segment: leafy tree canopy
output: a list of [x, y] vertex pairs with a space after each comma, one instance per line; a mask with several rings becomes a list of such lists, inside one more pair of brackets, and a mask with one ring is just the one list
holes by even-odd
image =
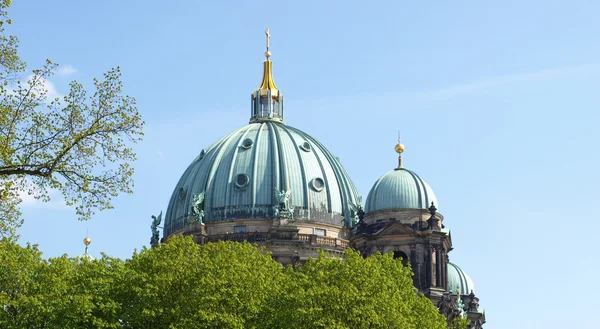
[[[418, 295], [412, 284], [409, 270], [390, 255], [376, 255], [363, 259], [356, 251], [348, 250], [340, 260], [323, 254], [317, 259], [310, 260], [295, 271], [274, 261], [268, 252], [248, 243], [222, 242], [197, 245], [188, 237], [175, 237], [153, 249], [143, 249], [125, 261], [105, 256], [96, 260], [62, 257], [44, 260], [36, 246], [22, 247], [7, 239], [0, 240], [0, 306], [0, 327], [5, 328], [416, 328], [446, 329], [446, 321], [426, 297]], [[454, 323], [453, 329], [466, 328], [466, 321]]]
[[43, 201], [49, 201], [51, 190], [60, 191], [68, 206], [74, 206], [80, 219], [89, 219], [95, 211], [112, 208], [111, 199], [121, 192], [132, 193], [133, 182], [131, 162], [137, 158], [130, 145], [142, 139], [144, 122], [137, 109], [135, 99], [124, 94], [119, 67], [104, 73], [103, 79], [94, 79], [94, 93], [88, 93], [81, 84], [75, 81], [71, 82], [69, 94], [51, 100], [45, 86], [57, 65], [48, 60], [41, 69], [34, 70], [25, 83], [20, 79], [26, 67], [17, 54], [18, 38], [5, 35], [5, 25], [12, 23], [7, 13], [11, 0], [0, 0], [0, 237], [14, 236], [16, 228], [23, 223], [18, 206], [21, 202], [21, 195], [28, 194]]

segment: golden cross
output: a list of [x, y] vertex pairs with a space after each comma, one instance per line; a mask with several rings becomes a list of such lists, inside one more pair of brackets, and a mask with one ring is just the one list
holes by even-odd
[[270, 34], [269, 29], [268, 27], [265, 31], [266, 39], [266, 47], [268, 52], [270, 44], [269, 43], [271, 35], [270, 37]]

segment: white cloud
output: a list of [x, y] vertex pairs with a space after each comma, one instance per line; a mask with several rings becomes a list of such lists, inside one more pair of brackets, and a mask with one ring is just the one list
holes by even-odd
[[20, 199], [21, 197], [22, 202], [18, 207], [25, 208], [34, 208], [57, 209], [67, 208], [66, 203], [59, 201], [61, 198], [60, 192], [52, 190], [49, 193], [51, 200], [47, 202], [44, 202], [35, 198], [35, 196], [25, 191], [20, 191], [18, 192]]
[[60, 76], [65, 77], [70, 76], [78, 72], [78, 70], [71, 65], [69, 64], [65, 64], [67, 65], [61, 65], [56, 72], [57, 75]]
[[15, 181], [13, 188], [17, 193], [22, 202], [18, 206], [23, 209], [30, 208], [55, 209], [62, 209], [67, 207], [62, 195], [58, 190], [50, 189], [48, 191], [48, 197], [51, 199], [47, 202], [43, 201], [35, 198], [36, 194], [39, 194], [39, 189], [29, 181], [25, 179], [21, 180]]

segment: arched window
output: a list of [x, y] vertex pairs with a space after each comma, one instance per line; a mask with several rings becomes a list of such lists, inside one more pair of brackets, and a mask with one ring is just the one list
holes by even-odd
[[395, 259], [401, 258], [402, 260], [403, 265], [406, 267], [409, 262], [408, 256], [403, 252], [401, 251], [394, 251], [393, 256], [394, 260]]
[[275, 117], [279, 117], [279, 102], [277, 97], [275, 96], [274, 96], [272, 101], [273, 109], [273, 113]]
[[269, 111], [269, 101], [267, 97], [268, 96], [261, 96], [260, 99], [261, 106], [261, 110], [260, 117], [268, 117]]

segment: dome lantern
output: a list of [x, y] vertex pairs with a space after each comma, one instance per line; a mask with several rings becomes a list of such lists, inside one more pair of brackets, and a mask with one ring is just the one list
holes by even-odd
[[251, 95], [251, 114], [250, 123], [262, 122], [267, 121], [284, 122], [283, 117], [283, 95], [277, 88], [275, 84], [272, 72], [272, 63], [269, 59], [271, 55], [270, 48], [270, 38], [271, 36], [268, 27], [265, 32], [266, 38], [266, 49], [265, 56], [266, 58], [263, 64], [263, 76], [261, 84], [257, 90]]

